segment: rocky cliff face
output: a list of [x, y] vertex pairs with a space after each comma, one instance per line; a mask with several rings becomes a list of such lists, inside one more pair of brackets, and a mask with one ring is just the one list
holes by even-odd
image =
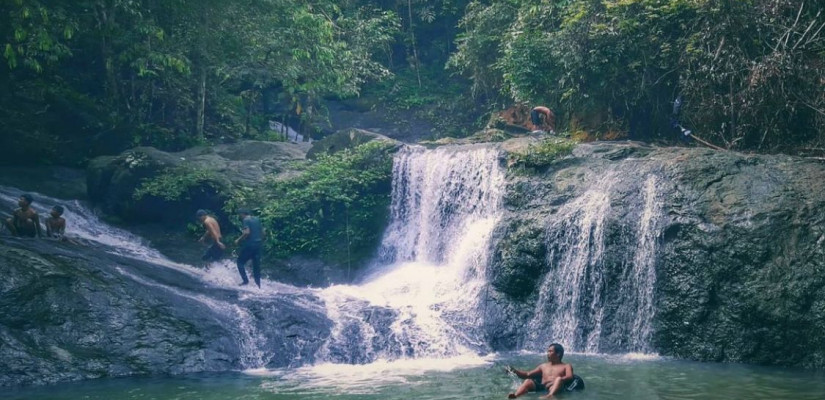
[[93, 244], [72, 244], [43, 240], [0, 237], [0, 272], [4, 277], [0, 286], [0, 386], [50, 383], [73, 380], [147, 374], [175, 374], [204, 371], [222, 371], [264, 366], [283, 367], [297, 359], [312, 360], [332, 324], [324, 315], [318, 299], [303, 293], [298, 299], [286, 294], [274, 299], [241, 299], [238, 291], [206, 286], [190, 274], [155, 264], [112, 254]]
[[825, 367], [825, 210], [825, 163], [784, 156], [755, 156], [693, 148], [655, 148], [629, 143], [579, 144], [573, 155], [538, 170], [510, 171], [505, 201], [507, 210], [493, 253], [492, 310], [488, 313], [491, 341], [496, 348], [540, 346], [548, 340], [566, 340], [576, 350], [608, 352], [651, 351], [686, 359]]
[[[572, 154], [540, 168], [508, 170], [503, 214], [492, 241], [490, 276], [492, 290], [485, 294], [482, 321], [493, 350], [542, 349], [550, 340], [564, 343], [570, 350], [608, 352], [643, 351], [689, 359], [825, 368], [825, 186], [825, 164], [787, 156], [754, 156], [692, 148], [656, 148], [630, 143], [579, 144]], [[194, 273], [119, 255], [99, 244], [74, 244], [0, 237], [0, 386], [128, 375], [227, 370], [261, 366], [279, 367], [309, 362], [320, 352], [338, 362], [370, 362], [360, 341], [346, 335], [331, 345], [327, 342], [334, 327], [321, 300], [310, 290], [285, 290], [274, 296], [244, 296], [236, 290], [208, 285]], [[375, 331], [386, 332], [395, 312], [384, 308], [368, 311]], [[504, 142], [503, 148], [513, 151], [524, 143]]]

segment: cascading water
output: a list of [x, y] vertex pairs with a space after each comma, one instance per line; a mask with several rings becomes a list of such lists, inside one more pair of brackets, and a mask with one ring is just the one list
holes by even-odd
[[[528, 324], [527, 348], [542, 348], [552, 341], [563, 343], [575, 351], [590, 352], [618, 351], [650, 353], [651, 326], [654, 315], [653, 299], [654, 295], [656, 253], [660, 231], [659, 225], [663, 212], [662, 200], [658, 193], [659, 179], [654, 173], [648, 174], [641, 184], [625, 191], [641, 194], [627, 196], [640, 204], [630, 209], [639, 211], [632, 216], [639, 223], [629, 230], [631, 237], [622, 241], [614, 238], [610, 245], [623, 247], [613, 253], [628, 254], [618, 263], [621, 269], [617, 272], [611, 271], [612, 265], [605, 265], [607, 246], [606, 232], [612, 210], [611, 199], [628, 193], [618, 193], [615, 183], [619, 180], [619, 172], [610, 172], [594, 180], [581, 196], [563, 206], [548, 222], [547, 236], [549, 271], [543, 279], [534, 317]], [[610, 339], [604, 337], [606, 321], [610, 322]]]
[[632, 328], [627, 334], [630, 342], [628, 350], [635, 352], [648, 353], [652, 352], [651, 345], [652, 323], [655, 310], [653, 302], [656, 279], [655, 269], [656, 255], [660, 230], [659, 224], [663, 214], [662, 199], [657, 189], [660, 183], [656, 175], [650, 174], [646, 179], [643, 191], [644, 205], [637, 231], [637, 245], [632, 267], [627, 269], [624, 281], [633, 288], [623, 292], [627, 297], [619, 303], [625, 305], [624, 310], [635, 310], [632, 316], [633, 323], [628, 325]]
[[[60, 202], [68, 206], [65, 216], [74, 239], [118, 256], [136, 259], [178, 271], [194, 278], [182, 284], [169, 275], [114, 267], [121, 275], [144, 286], [169, 293], [185, 302], [196, 302], [212, 311], [240, 350], [238, 362], [242, 368], [266, 367], [278, 349], [290, 347], [290, 367], [315, 363], [380, 364], [384, 362], [461, 359], [462, 364], [478, 362], [478, 354], [490, 350], [484, 339], [483, 302], [488, 283], [486, 275], [492, 233], [501, 217], [505, 177], [497, 147], [473, 145], [437, 148], [405, 147], [394, 158], [391, 221], [385, 233], [375, 265], [358, 285], [337, 285], [324, 289], [304, 289], [265, 280], [263, 289], [237, 287], [237, 273], [229, 261], [203, 269], [170, 261], [136, 236], [104, 224], [84, 204], [36, 196], [36, 208], [43, 211]], [[612, 172], [591, 181], [579, 197], [565, 204], [549, 217], [546, 227], [549, 272], [542, 283], [533, 318], [528, 324], [525, 349], [543, 348], [549, 341], [563, 342], [572, 351], [598, 352], [615, 351], [650, 353], [656, 255], [663, 209], [657, 174], [649, 171], [643, 179], [628, 185]], [[320, 316], [317, 326], [330, 332], [270, 338], [272, 325], [259, 311], [284, 306], [294, 307], [297, 315]], [[624, 225], [621, 268], [607, 272], [605, 259], [613, 258], [610, 223]], [[611, 202], [620, 194], [633, 201], [623, 203], [630, 218], [614, 218]], [[0, 186], [0, 200], [13, 204], [22, 192]], [[610, 347], [603, 344], [618, 338], [619, 344]], [[634, 226], [620, 221], [633, 220]], [[307, 350], [294, 350], [305, 345]]]
[[[481, 290], [486, 283], [485, 272], [491, 233], [499, 217], [504, 175], [499, 166], [497, 150], [489, 147], [471, 146], [426, 150], [420, 147], [406, 147], [394, 157], [392, 220], [383, 239], [378, 270], [357, 286], [335, 286], [323, 291], [329, 314], [335, 324], [331, 340], [320, 350], [319, 359], [335, 362], [361, 363], [404, 358], [440, 358], [471, 354], [484, 347], [479, 334], [478, 308]], [[377, 314], [382, 314], [384, 323], [378, 322]]]
[[535, 316], [528, 326], [528, 346], [542, 349], [550, 339], [574, 348], [588, 350], [594, 348], [598, 343], [603, 306], [601, 298], [604, 283], [601, 263], [604, 250], [604, 222], [610, 206], [609, 192], [612, 176], [607, 175], [576, 200], [567, 204], [553, 217], [547, 230], [550, 247], [550, 261], [559, 260], [550, 266], [551, 270], [542, 282]]
[[[65, 201], [33, 193], [34, 201], [33, 207], [39, 211], [41, 220], [46, 217], [46, 211], [59, 204], [64, 206], [65, 210], [63, 216], [67, 221], [67, 235], [77, 246], [95, 246], [108, 253], [152, 263], [184, 273], [202, 281], [210, 282], [219, 286], [225, 286], [226, 271], [233, 272], [227, 265], [214, 265], [209, 269], [205, 270], [174, 262], [165, 257], [138, 236], [103, 223], [93, 211], [77, 200]], [[204, 305], [225, 319], [234, 323], [232, 329], [235, 333], [241, 353], [240, 363], [242, 368], [253, 368], [265, 365], [269, 355], [263, 344], [265, 340], [256, 326], [255, 319], [248, 311], [236, 304], [191, 291], [187, 288], [177, 287], [167, 281], [160, 282], [138, 275], [119, 266], [113, 265], [114, 269], [129, 279], [156, 290], [163, 290], [171, 292], [180, 297], [192, 300]], [[24, 193], [17, 189], [0, 186], [0, 201], [6, 204], [16, 204], [18, 197]], [[283, 290], [284, 285], [274, 285]]]

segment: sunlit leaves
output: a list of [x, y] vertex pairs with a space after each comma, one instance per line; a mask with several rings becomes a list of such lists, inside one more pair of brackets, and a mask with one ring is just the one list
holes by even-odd
[[330, 155], [324, 155], [308, 166], [301, 176], [285, 180], [271, 180], [267, 185], [252, 192], [242, 190], [231, 204], [242, 204], [255, 201], [262, 205], [261, 218], [271, 233], [268, 237], [268, 247], [279, 257], [287, 257], [299, 254], [315, 254], [328, 259], [346, 257], [348, 245], [355, 254], [371, 249], [380, 234], [389, 202], [392, 158], [388, 151], [392, 147], [385, 142], [373, 141], [366, 144]]

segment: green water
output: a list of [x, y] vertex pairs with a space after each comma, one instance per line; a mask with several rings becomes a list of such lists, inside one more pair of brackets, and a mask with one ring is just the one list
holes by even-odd
[[[519, 383], [502, 370], [508, 363], [523, 369], [530, 369], [543, 360], [541, 354], [505, 354], [484, 359], [419, 361], [361, 366], [324, 365], [300, 369], [193, 375], [173, 377], [107, 379], [35, 388], [5, 389], [0, 398], [19, 399], [234, 399], [400, 399], [503, 399]], [[596, 399], [825, 399], [825, 373], [810, 371], [736, 365], [686, 362], [658, 358], [648, 359], [623, 356], [600, 356], [569, 354], [564, 360], [572, 363], [576, 374], [584, 378], [587, 388], [582, 392], [563, 394], [562, 398], [581, 400]], [[540, 396], [531, 393], [521, 398], [536, 399]]]

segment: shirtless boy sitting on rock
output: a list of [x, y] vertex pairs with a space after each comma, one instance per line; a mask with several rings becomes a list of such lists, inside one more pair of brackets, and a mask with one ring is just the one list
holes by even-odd
[[564, 363], [561, 360], [564, 354], [564, 349], [560, 344], [554, 343], [548, 346], [547, 353], [547, 362], [540, 364], [534, 369], [528, 372], [519, 370], [512, 367], [508, 367], [508, 371], [525, 380], [516, 391], [508, 395], [508, 398], [512, 399], [525, 394], [530, 391], [541, 392], [548, 392], [545, 398], [551, 397], [558, 393], [563, 389], [568, 390], [580, 389], [584, 387], [582, 381], [581, 388], [577, 387], [570, 387], [579, 382], [580, 378], [574, 376], [572, 365]]
[[13, 235], [27, 237], [42, 237], [39, 215], [31, 206], [34, 198], [28, 194], [22, 194], [18, 201], [19, 208], [14, 211], [11, 218], [9, 218], [5, 221], [5, 225]]

